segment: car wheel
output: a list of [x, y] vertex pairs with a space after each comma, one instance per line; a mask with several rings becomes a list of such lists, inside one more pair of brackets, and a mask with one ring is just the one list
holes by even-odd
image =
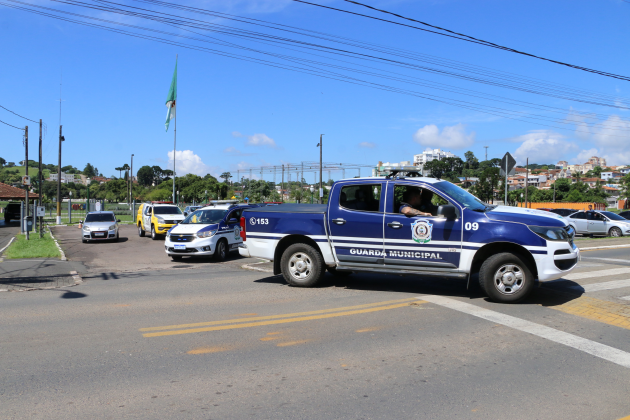
[[341, 271], [336, 269], [336, 267], [326, 267], [327, 271], [332, 275], [338, 277], [346, 277], [352, 275], [353, 273], [352, 271], [348, 271], [342, 270]]
[[521, 258], [520, 256], [510, 253], [499, 253], [489, 258], [483, 262], [479, 272], [479, 283], [482, 289], [488, 296], [493, 301], [501, 303], [513, 303], [523, 299], [529, 294], [533, 287], [534, 283], [534, 277], [529, 268]]
[[145, 233], [143, 229], [141, 224], [138, 224], [138, 233], [139, 237], [144, 237], [145, 235]]
[[182, 256], [178, 255], [171, 255], [172, 260], [176, 261], [180, 261], [182, 258]]
[[221, 238], [217, 243], [215, 251], [213, 256], [215, 261], [221, 262], [226, 260], [227, 256], [227, 245], [225, 240]]
[[290, 285], [298, 287], [314, 287], [324, 279], [325, 267], [321, 254], [314, 248], [308, 244], [300, 243], [289, 246], [284, 252], [281, 259], [281, 270], [284, 278]]
[[151, 239], [153, 240], [157, 240], [158, 238], [158, 234], [156, 233], [154, 225], [151, 225]]
[[609, 236], [614, 237], [619, 237], [623, 236], [621, 229], [620, 229], [617, 227], [612, 227], [609, 231]]
[[119, 234], [117, 231], [116, 237], [114, 239], [115, 242], [118, 242], [119, 240]]

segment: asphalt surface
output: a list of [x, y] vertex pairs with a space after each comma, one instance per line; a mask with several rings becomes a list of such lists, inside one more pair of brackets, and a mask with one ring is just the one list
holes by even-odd
[[[289, 288], [279, 276], [239, 268], [247, 261], [235, 256], [229, 263], [186, 263], [195, 269], [167, 268], [161, 242], [139, 237], [117, 244], [81, 244], [78, 232], [76, 245], [70, 236], [62, 241], [69, 259], [82, 258], [84, 283], [71, 288], [0, 294], [0, 350], [3, 372], [0, 379], [0, 418], [57, 419], [113, 418], [270, 419], [390, 419], [394, 418], [565, 419], [619, 419], [630, 414], [630, 265], [630, 249], [587, 251], [578, 268], [564, 280], [541, 284], [528, 301], [510, 306], [487, 302], [475, 287], [468, 291], [464, 280], [359, 274], [340, 279], [329, 276], [326, 286], [313, 289]], [[160, 252], [152, 270], [133, 270], [132, 258]], [[111, 267], [100, 268], [108, 258]], [[136, 247], [122, 248], [134, 241]]]
[[7, 224], [5, 223], [4, 218], [0, 218], [0, 249], [3, 249], [15, 235], [19, 234], [20, 228], [19, 221], [14, 221]]

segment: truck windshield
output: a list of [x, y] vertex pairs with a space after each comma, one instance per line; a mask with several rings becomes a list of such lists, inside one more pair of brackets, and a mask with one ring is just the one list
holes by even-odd
[[491, 208], [482, 203], [483, 202], [473, 195], [461, 188], [447, 181], [441, 181], [443, 182], [438, 182], [432, 185], [452, 198], [466, 208], [476, 211], [484, 211]]
[[159, 215], [169, 215], [178, 214], [176, 215], [182, 214], [182, 211], [176, 206], [155, 206], [154, 209], [154, 214]]
[[212, 210], [198, 210], [191, 214], [183, 220], [180, 224], [215, 224], [221, 222], [225, 216], [227, 212], [227, 210], [210, 209]]

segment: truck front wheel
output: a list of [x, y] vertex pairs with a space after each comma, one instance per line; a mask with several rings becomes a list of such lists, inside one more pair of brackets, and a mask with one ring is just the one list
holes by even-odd
[[517, 255], [510, 253], [499, 253], [488, 258], [482, 265], [479, 272], [479, 281], [481, 287], [489, 297], [493, 301], [501, 303], [513, 303], [523, 299], [531, 292], [534, 284], [534, 277], [531, 271], [525, 262]]
[[281, 267], [283, 276], [290, 285], [298, 287], [314, 287], [322, 281], [325, 271], [325, 266], [321, 254], [310, 245], [302, 243], [297, 243], [288, 247], [284, 252], [281, 259]]

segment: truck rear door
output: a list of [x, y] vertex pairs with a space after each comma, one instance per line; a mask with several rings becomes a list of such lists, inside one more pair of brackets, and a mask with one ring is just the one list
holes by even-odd
[[[386, 255], [385, 264], [393, 268], [421, 271], [457, 271], [459, 267], [462, 244], [462, 214], [461, 207], [426, 184], [415, 181], [393, 180], [387, 183], [387, 207], [385, 215], [384, 238]], [[417, 209], [434, 215], [424, 216], [408, 217], [400, 212], [401, 205], [404, 201], [405, 195], [415, 189], [421, 192], [422, 203]], [[448, 221], [444, 218], [435, 216], [439, 204], [453, 204], [459, 212], [459, 217], [453, 221]]]
[[341, 265], [348, 264], [363, 266], [383, 265], [383, 220], [386, 182], [363, 180], [341, 183], [334, 186], [329, 199], [328, 223], [330, 230], [330, 237], [336, 257]]

